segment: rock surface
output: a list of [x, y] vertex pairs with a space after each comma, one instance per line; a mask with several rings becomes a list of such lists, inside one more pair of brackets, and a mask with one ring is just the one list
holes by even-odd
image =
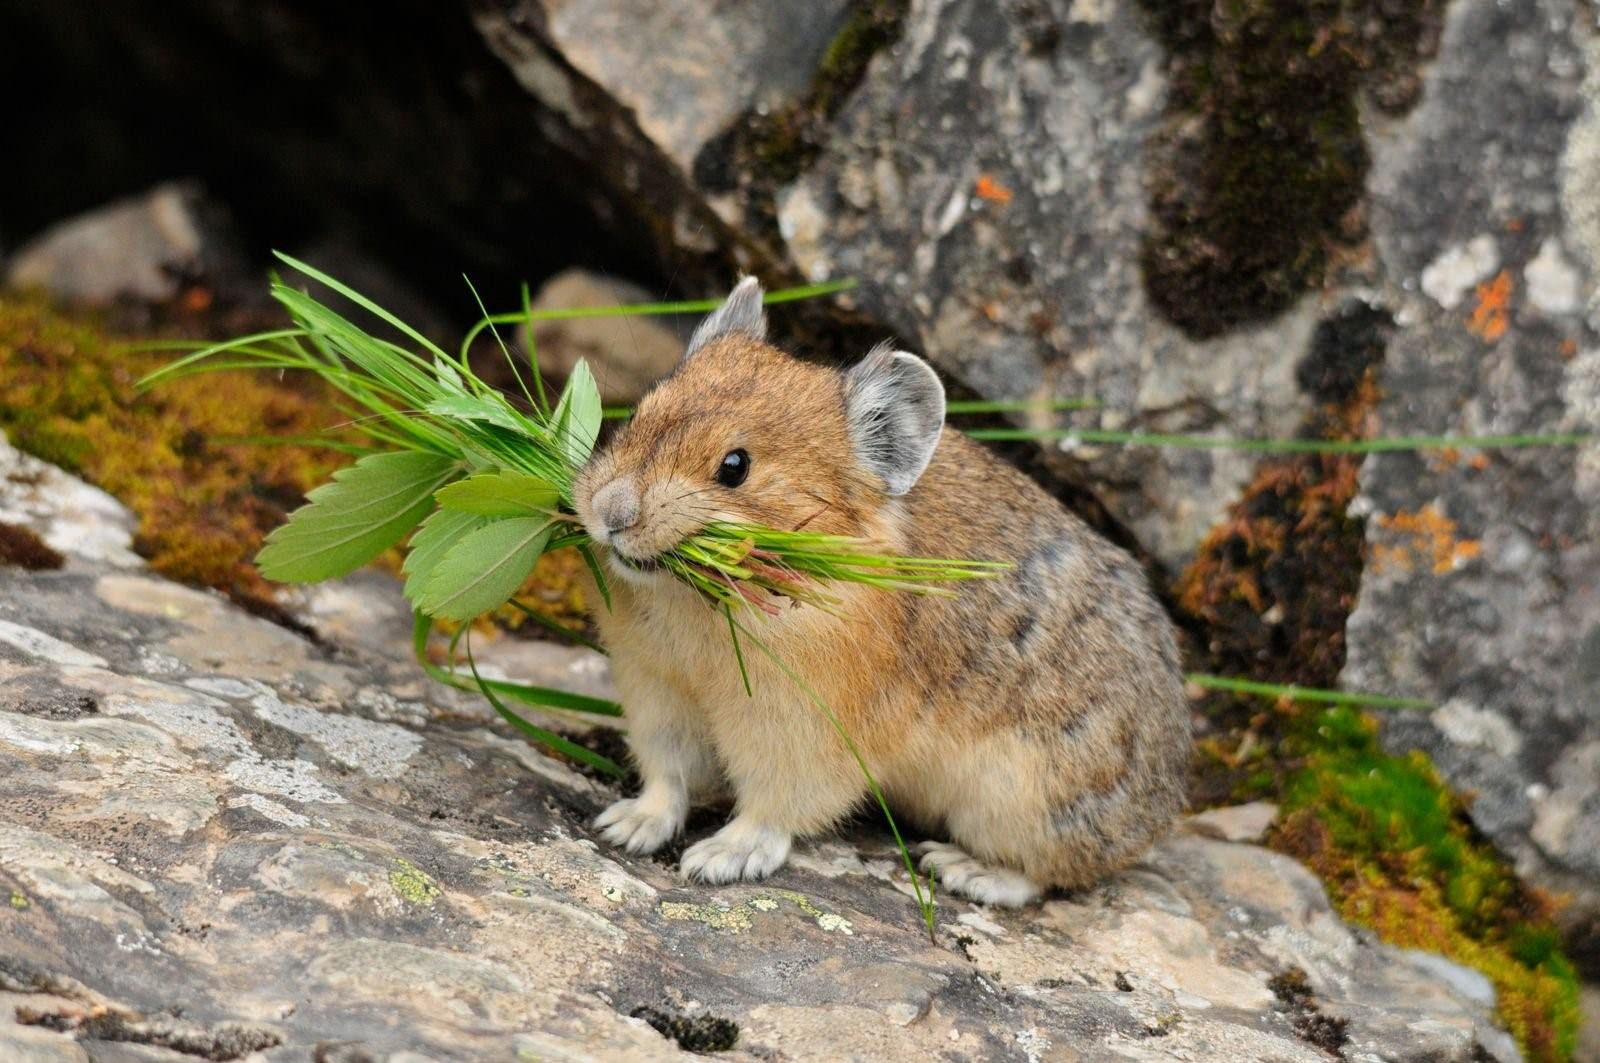
[[45, 290], [64, 302], [104, 308], [125, 300], [161, 304], [176, 298], [188, 284], [236, 277], [241, 270], [239, 252], [220, 206], [207, 200], [198, 185], [191, 182], [168, 182], [140, 194], [59, 223], [17, 250], [5, 268], [4, 282], [13, 288]]
[[[694, 319], [633, 316], [544, 321], [534, 328], [540, 366], [563, 379], [581, 358], [587, 360], [606, 401], [627, 405], [634, 402], [677, 365]], [[557, 275], [542, 286], [532, 304], [536, 310], [595, 307], [657, 302], [659, 298], [640, 286], [581, 270], [569, 270]], [[501, 357], [498, 347], [488, 355], [491, 362]]]
[[[1432, 713], [1392, 716], [1385, 739], [1393, 749], [1423, 748], [1457, 789], [1472, 794], [1472, 817], [1534, 880], [1575, 896], [1566, 918], [1591, 925], [1574, 940], [1600, 960], [1600, 442], [1577, 447], [1372, 457], [1364, 464], [1358, 508], [1367, 515], [1369, 559], [1348, 633], [1347, 686], [1430, 699]], [[1378, 410], [1383, 434], [1600, 433], [1600, 236], [1593, 205], [1600, 169], [1600, 50], [1592, 18], [1560, 1], [1504, 5], [1488, 0], [1458, 0], [1450, 6], [1439, 57], [1427, 74], [1422, 105], [1376, 139], [1371, 194], [1386, 291], [1399, 319], [1382, 374], [1386, 398]]]
[[[922, 935], [894, 854], [868, 822], [841, 839], [801, 847], [791, 866], [767, 883], [712, 889], [682, 884], [667, 863], [630, 859], [596, 845], [583, 824], [616, 793], [489, 727], [481, 706], [429, 684], [403, 658], [404, 613], [381, 606], [393, 590], [372, 575], [312, 594], [306, 606], [324, 637], [319, 644], [88, 548], [119, 525], [98, 508], [53, 511], [38, 499], [11, 511], [71, 554], [61, 572], [0, 571], [0, 1054], [12, 1060], [225, 1059], [669, 1058], [684, 1048], [727, 1048], [740, 1058], [1327, 1059], [1319, 1045], [1342, 1043], [1346, 1059], [1457, 1060], [1516, 1057], [1508, 1037], [1487, 1021], [1493, 995], [1472, 971], [1382, 946], [1336, 919], [1314, 877], [1284, 856], [1179, 830], [1138, 866], [1092, 891], [1013, 914], [942, 902], [936, 944]], [[546, 664], [604, 683], [590, 657]], [[36, 472], [7, 451], [0, 478]]]

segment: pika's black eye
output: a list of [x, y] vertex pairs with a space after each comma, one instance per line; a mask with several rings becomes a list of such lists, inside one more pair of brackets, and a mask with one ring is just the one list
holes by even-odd
[[748, 453], [742, 448], [731, 451], [723, 457], [715, 477], [721, 485], [730, 488], [736, 488], [744, 482], [748, 475], [751, 462]]

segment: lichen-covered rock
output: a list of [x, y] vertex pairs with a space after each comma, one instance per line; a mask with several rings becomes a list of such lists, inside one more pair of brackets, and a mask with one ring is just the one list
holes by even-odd
[[[32, 1060], [167, 1059], [669, 1058], [682, 1049], [728, 1051], [740, 1058], [1285, 1059], [1461, 1060], [1517, 1057], [1509, 1038], [1487, 1020], [1494, 995], [1481, 978], [1442, 960], [1391, 950], [1335, 918], [1317, 880], [1288, 857], [1179, 830], [1138, 866], [1095, 889], [1014, 914], [942, 899], [933, 943], [922, 932], [895, 854], [868, 821], [846, 838], [801, 847], [791, 866], [767, 883], [711, 888], [683, 884], [668, 863], [630, 859], [596, 844], [585, 825], [616, 793], [487, 725], [482, 707], [428, 682], [404, 658], [405, 619], [373, 581], [307, 598], [320, 643], [247, 614], [223, 599], [127, 566], [63, 525], [104, 521], [64, 479], [57, 510], [37, 498], [20, 519], [55, 536], [69, 560], [56, 572], [0, 568], [0, 1056]], [[360, 640], [342, 641], [363, 609], [372, 617]], [[392, 624], [396, 641], [386, 649], [374, 633]]]
[[[1422, 747], [1456, 788], [1470, 794], [1473, 820], [1536, 881], [1575, 896], [1565, 915], [1577, 928], [1576, 951], [1600, 936], [1600, 443], [1569, 447], [1373, 456], [1364, 465], [1356, 508], [1367, 516], [1368, 561], [1348, 631], [1347, 686], [1430, 699], [1433, 712], [1391, 716], [1385, 739], [1392, 748]], [[1376, 137], [1371, 191], [1374, 229], [1387, 283], [1382, 297], [1399, 310], [1382, 377], [1386, 397], [1378, 410], [1383, 434], [1600, 433], [1600, 240], [1592, 206], [1600, 172], [1600, 55], [1591, 16], [1558, 0], [1505, 5], [1488, 0], [1455, 0], [1418, 109]]]

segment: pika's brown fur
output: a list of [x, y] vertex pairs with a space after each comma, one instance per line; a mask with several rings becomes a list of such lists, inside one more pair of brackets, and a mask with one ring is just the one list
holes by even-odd
[[[737, 812], [725, 829], [685, 851], [684, 871], [711, 882], [762, 876], [783, 863], [792, 837], [826, 831], [861, 803], [867, 791], [862, 772], [832, 727], [791, 680], [758, 654], [745, 652], [754, 696], [745, 694], [724, 618], [688, 588], [648, 562], [712, 520], [726, 519], [860, 536], [882, 551], [918, 556], [1010, 560], [1016, 569], [997, 579], [963, 584], [955, 597], [925, 597], [846, 586], [837, 617], [805, 605], [743, 620], [832, 707], [897, 809], [956, 843], [929, 846], [924, 861], [951, 889], [990, 903], [1024, 904], [1047, 886], [1078, 888], [1136, 859], [1181, 809], [1190, 746], [1189, 723], [1172, 629], [1136, 564], [1022, 475], [956, 431], [925, 437], [932, 458], [907, 492], [892, 498], [883, 471], [907, 455], [885, 451], [864, 461], [859, 377], [800, 362], [763, 342], [764, 325], [746, 311], [707, 326], [684, 363], [643, 400], [634, 418], [583, 472], [576, 490], [577, 513], [610, 553], [612, 607], [595, 609], [630, 723], [629, 742], [645, 784], [639, 797], [620, 802], [598, 820], [609, 840], [635, 851], [654, 851], [678, 832], [694, 796], [731, 787]], [[739, 448], [749, 454], [748, 480], [730, 489], [715, 479], [724, 456]]]

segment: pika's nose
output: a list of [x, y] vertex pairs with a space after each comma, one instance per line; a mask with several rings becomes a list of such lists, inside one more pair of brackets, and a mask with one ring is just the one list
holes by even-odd
[[614, 534], [630, 528], [637, 522], [640, 512], [640, 502], [638, 493], [631, 481], [627, 479], [614, 480], [597, 491], [593, 498], [593, 509], [608, 533]]

